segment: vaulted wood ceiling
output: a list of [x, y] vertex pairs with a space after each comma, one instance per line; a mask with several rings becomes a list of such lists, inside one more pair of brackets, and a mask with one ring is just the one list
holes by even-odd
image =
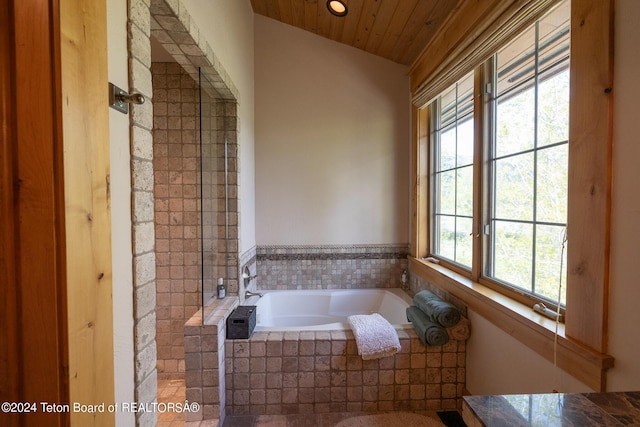
[[348, 7], [348, 16], [338, 17], [331, 14], [326, 7], [326, 0], [251, 0], [254, 12], [325, 37], [363, 50], [401, 64], [410, 65], [416, 58], [448, 16], [460, 1], [454, 0], [344, 0]]

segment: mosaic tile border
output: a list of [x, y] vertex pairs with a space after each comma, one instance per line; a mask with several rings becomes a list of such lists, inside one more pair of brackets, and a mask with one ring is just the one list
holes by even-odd
[[407, 269], [407, 257], [409, 245], [401, 244], [383, 244], [379, 245], [315, 245], [293, 246], [258, 246], [256, 251], [257, 263], [257, 289], [326, 289], [387, 288], [401, 287], [401, 273]]
[[409, 253], [409, 244], [402, 244], [400, 245], [360, 245], [338, 246], [327, 245], [321, 246], [313, 246], [309, 245], [299, 246], [258, 246], [256, 251], [257, 261], [287, 261], [310, 260], [338, 260], [361, 259], [406, 259]]

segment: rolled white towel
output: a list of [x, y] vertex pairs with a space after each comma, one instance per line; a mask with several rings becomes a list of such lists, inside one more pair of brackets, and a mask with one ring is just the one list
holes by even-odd
[[389, 322], [377, 312], [370, 315], [350, 315], [348, 319], [355, 337], [359, 355], [365, 360], [377, 359], [393, 355], [401, 349], [397, 332]]

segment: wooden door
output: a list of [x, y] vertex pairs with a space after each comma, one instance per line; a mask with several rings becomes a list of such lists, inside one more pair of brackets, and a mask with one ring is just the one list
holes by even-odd
[[74, 0], [10, 0], [0, 2], [0, 317], [0, 402], [31, 403], [2, 408], [0, 426], [19, 426], [114, 425], [114, 413], [77, 413], [73, 411], [73, 402], [89, 405], [114, 403], [113, 378], [113, 329], [111, 289], [111, 267], [108, 108], [107, 99], [106, 4], [104, 0], [85, 2]]
[[9, 413], [1, 412], [2, 425], [68, 425], [69, 414], [44, 412], [41, 402], [61, 403], [68, 401], [66, 342], [64, 227], [64, 211], [61, 172], [60, 125], [55, 43], [57, 6], [55, 1], [43, 2], [13, 0], [1, 3], [1, 69], [2, 87], [1, 102], [2, 138], [0, 192], [2, 206], [1, 247], [2, 312], [1, 361], [0, 371], [7, 381], [1, 381], [1, 401], [31, 403], [29, 407], [14, 406]]

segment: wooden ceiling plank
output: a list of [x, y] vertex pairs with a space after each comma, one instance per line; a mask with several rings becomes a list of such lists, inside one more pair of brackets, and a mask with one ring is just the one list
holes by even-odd
[[330, 39], [330, 33], [331, 21], [337, 19], [343, 20], [344, 17], [340, 18], [335, 16], [330, 13], [324, 1], [318, 0], [317, 15], [318, 29], [317, 34]]
[[424, 2], [420, 1], [417, 5], [414, 11], [407, 22], [401, 35], [398, 39], [393, 49], [389, 54], [393, 61], [399, 62], [411, 45], [412, 41], [419, 32], [421, 28], [425, 23], [438, 2]]
[[417, 35], [413, 37], [411, 43], [400, 60], [401, 63], [406, 64], [412, 64], [431, 38], [433, 37], [451, 11], [452, 11], [456, 4], [456, 2], [450, 1], [444, 1], [440, 0], [432, 10], [429, 17], [421, 27]]
[[465, 0], [348, 0], [348, 15], [341, 18], [333, 16], [327, 11], [326, 0], [250, 0], [254, 12], [316, 34], [369, 52], [401, 64], [408, 65], [414, 62], [446, 19], [459, 4]]
[[365, 47], [365, 51], [376, 54], [391, 23], [399, 4], [399, 0], [385, 0], [380, 4], [371, 33]]
[[268, 17], [267, 5], [266, 4], [263, 0], [251, 0], [251, 4], [254, 12], [255, 13]]
[[293, 14], [291, 0], [277, 0], [280, 16], [280, 21], [289, 25], [293, 25]]
[[345, 18], [336, 17], [332, 17], [330, 24], [329, 38], [335, 41], [340, 42], [342, 38], [343, 33], [345, 24]]
[[304, 29], [312, 32], [317, 34], [318, 30], [317, 16], [318, 4], [318, 0], [305, 0], [305, 8], [304, 13], [305, 11]]
[[390, 58], [391, 53], [402, 33], [407, 22], [413, 13], [419, 1], [420, 0], [402, 0], [398, 5], [390, 24], [376, 53], [386, 58]]
[[380, 4], [380, 0], [370, 0], [364, 4], [364, 6], [353, 44], [356, 47], [364, 50], [372, 30]]
[[267, 11], [268, 15], [267, 16], [277, 20], [281, 20], [280, 11], [279, 7], [278, 0], [266, 0], [267, 6]]
[[348, 15], [344, 18], [345, 22], [344, 23], [341, 42], [345, 44], [352, 45], [354, 40], [362, 13], [363, 8], [364, 0], [350, 0], [348, 4]]
[[291, 0], [292, 18], [292, 25], [293, 25], [299, 28], [304, 28], [305, 16], [305, 0]]

